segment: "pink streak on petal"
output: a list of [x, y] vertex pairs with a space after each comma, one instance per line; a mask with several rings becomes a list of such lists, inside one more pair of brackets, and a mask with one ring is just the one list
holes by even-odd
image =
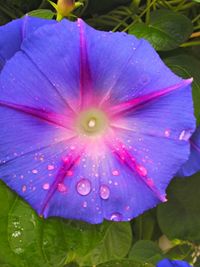
[[193, 148], [198, 152], [200, 153], [200, 147], [198, 146], [190, 139], [190, 143]]
[[165, 202], [166, 200], [166, 196], [161, 194], [158, 189], [155, 185], [152, 179], [148, 177], [148, 172], [145, 167], [137, 163], [136, 160], [129, 152], [125, 147], [125, 145], [119, 141], [115, 142], [117, 143], [111, 145], [109, 141], [108, 144], [115, 156], [119, 159], [121, 163], [126, 165], [129, 169], [135, 173], [136, 172], [140, 178], [148, 188], [152, 189], [151, 190], [154, 194], [160, 201]]
[[0, 101], [0, 106], [6, 107], [26, 114], [34, 117], [49, 123], [56, 124], [54, 125], [60, 126], [65, 128], [70, 129], [70, 125], [72, 125], [72, 120], [73, 118], [69, 116], [68, 118], [63, 116], [62, 115], [50, 112], [35, 108], [26, 106], [3, 101]]
[[110, 108], [108, 112], [110, 112], [110, 114], [114, 116], [127, 111], [131, 109], [133, 109], [139, 106], [140, 105], [145, 104], [160, 97], [164, 96], [176, 90], [183, 88], [192, 83], [193, 79], [194, 78], [189, 78], [191, 79], [184, 80], [178, 84], [174, 85], [171, 86], [156, 92], [150, 93], [146, 95], [139, 97], [133, 99], [119, 104]]
[[[44, 215], [45, 218], [46, 216], [45, 212], [48, 205], [48, 204], [54, 195], [57, 189], [61, 189], [61, 184], [63, 190], [65, 186], [64, 183], [64, 181], [67, 176], [67, 173], [72, 170], [79, 161], [80, 158], [82, 154], [82, 151], [80, 151], [80, 153], [76, 155], [76, 154], [69, 155], [65, 157], [62, 161], [62, 164], [52, 185], [51, 185], [43, 203], [41, 210], [40, 215]], [[67, 193], [67, 189], [66, 187], [66, 191]]]
[[81, 107], [86, 107], [92, 103], [93, 98], [92, 81], [90, 67], [88, 59], [87, 45], [86, 43], [84, 27], [84, 22], [80, 19], [78, 19], [77, 22], [77, 26], [79, 27], [80, 31], [80, 99], [81, 97], [80, 102]]

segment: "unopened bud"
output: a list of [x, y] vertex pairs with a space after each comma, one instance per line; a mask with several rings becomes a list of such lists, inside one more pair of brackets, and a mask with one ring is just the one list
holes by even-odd
[[69, 15], [69, 13], [71, 13], [75, 7], [75, 0], [58, 0], [57, 5], [57, 11], [61, 16], [65, 17]]

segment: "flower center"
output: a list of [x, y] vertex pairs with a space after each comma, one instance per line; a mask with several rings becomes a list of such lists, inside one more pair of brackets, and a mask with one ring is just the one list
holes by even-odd
[[76, 127], [79, 133], [84, 134], [82, 135], [93, 136], [100, 135], [105, 131], [108, 126], [108, 119], [106, 115], [103, 111], [100, 110], [95, 108], [92, 108], [85, 111], [82, 111], [79, 115], [76, 122]]

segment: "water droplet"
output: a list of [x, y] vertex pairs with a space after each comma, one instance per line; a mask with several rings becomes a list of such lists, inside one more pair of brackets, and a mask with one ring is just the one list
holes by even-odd
[[100, 197], [105, 200], [109, 198], [110, 194], [110, 190], [108, 186], [104, 185], [101, 185], [100, 188]]
[[85, 200], [82, 204], [82, 205], [85, 209], [87, 206], [87, 202]]
[[184, 130], [183, 130], [180, 135], [179, 137], [179, 141], [180, 140], [188, 141], [192, 134], [190, 131]]
[[126, 206], [125, 209], [126, 211], [130, 210], [130, 206]]
[[115, 222], [119, 221], [117, 222], [122, 221], [122, 215], [119, 213], [113, 213], [110, 218], [111, 221], [117, 221]]
[[37, 174], [38, 172], [38, 170], [34, 169], [32, 171], [33, 174]]
[[68, 176], [72, 176], [73, 174], [74, 173], [70, 170], [68, 171], [67, 171], [66, 175]]
[[49, 171], [54, 170], [55, 166], [54, 168], [54, 165], [48, 165], [48, 167], [47, 167]]
[[85, 196], [89, 194], [91, 191], [91, 184], [89, 180], [87, 179], [81, 179], [77, 184], [76, 188], [78, 193], [81, 195]]
[[142, 176], [146, 176], [147, 175], [147, 171], [146, 168], [140, 165], [139, 165], [136, 167], [136, 171]]
[[164, 135], [167, 137], [171, 136], [170, 135], [170, 130], [165, 130]]
[[44, 183], [42, 188], [45, 190], [49, 190], [50, 186], [49, 183], [45, 183], [45, 185]]
[[154, 181], [150, 178], [149, 178], [146, 180], [148, 185], [151, 187], [155, 186], [154, 185]]
[[65, 184], [61, 183], [58, 183], [57, 188], [58, 191], [62, 193], [68, 192], [67, 191], [67, 186], [66, 188]]
[[23, 185], [22, 188], [22, 192], [26, 192], [27, 188], [26, 185]]
[[112, 172], [113, 176], [118, 176], [119, 174], [118, 170], [113, 170]]

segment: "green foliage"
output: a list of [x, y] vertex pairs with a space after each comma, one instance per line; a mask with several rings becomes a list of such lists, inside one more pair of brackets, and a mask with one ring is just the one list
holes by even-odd
[[175, 179], [169, 188], [168, 193], [169, 202], [163, 204], [158, 207], [158, 221], [162, 231], [171, 239], [179, 239], [194, 242], [200, 243], [200, 207], [197, 200], [200, 195], [200, 175], [196, 173], [193, 177], [185, 179]]
[[129, 258], [141, 263], [144, 263], [155, 264], [159, 261], [163, 259], [162, 253], [158, 246], [155, 242], [147, 240], [141, 240], [137, 242], [136, 242], [132, 248], [129, 254]]
[[133, 34], [139, 38], [144, 38], [148, 40], [152, 44], [156, 50], [161, 51], [171, 50], [176, 48], [185, 41], [187, 40], [192, 33], [193, 29], [192, 22], [184, 15], [167, 10], [155, 10], [150, 15], [150, 22], [148, 25], [144, 23], [140, 23], [136, 24], [129, 29], [129, 34]]
[[200, 99], [200, 71], [199, 73], [200, 67], [200, 60], [196, 59], [193, 55], [184, 54], [180, 54], [180, 55], [169, 57], [165, 60], [165, 63], [178, 75], [184, 78], [188, 78], [193, 77], [194, 79], [192, 86], [193, 90], [193, 96], [195, 113], [197, 120], [198, 125], [200, 122], [200, 107], [199, 103]]
[[31, 11], [28, 13], [30, 16], [41, 18], [48, 19], [53, 19], [53, 18], [55, 15], [56, 14], [52, 11], [48, 9], [39, 9]]
[[[173, 259], [181, 259], [193, 262], [196, 267], [200, 266], [200, 260], [198, 256], [200, 241], [200, 173], [187, 179], [177, 179], [172, 182], [168, 190], [169, 201], [155, 209], [149, 211], [128, 223], [105, 222], [100, 225], [91, 225], [81, 222], [56, 218], [45, 220], [37, 216], [30, 206], [4, 185], [0, 182], [0, 267], [142, 267], [155, 267], [158, 260], [167, 257]], [[176, 73], [184, 78], [194, 77], [193, 92], [195, 115], [200, 125], [200, 17], [200, 0], [194, 0], [86, 0], [79, 0], [84, 5], [77, 8], [68, 18], [73, 20], [80, 16], [88, 23], [97, 29], [128, 32], [140, 38], [145, 38], [150, 41], [168, 66]], [[55, 11], [49, 3], [45, 0], [0, 0], [0, 24], [4, 24], [27, 13], [33, 16], [49, 19], [55, 18]], [[160, 237], [165, 235], [171, 240], [172, 247], [162, 250], [158, 246]]]
[[1, 183], [0, 190], [0, 232], [1, 236], [0, 241], [0, 264], [8, 263], [10, 266], [25, 267], [38, 266], [47, 267], [54, 266], [58, 267], [62, 266], [66, 263], [73, 261], [77, 262], [81, 266], [87, 266], [95, 265], [117, 259], [121, 259], [127, 255], [132, 241], [131, 228], [129, 223], [122, 223], [106, 222], [100, 225], [91, 225], [84, 223], [53, 218], [46, 220], [38, 217], [32, 209], [28, 205]]

